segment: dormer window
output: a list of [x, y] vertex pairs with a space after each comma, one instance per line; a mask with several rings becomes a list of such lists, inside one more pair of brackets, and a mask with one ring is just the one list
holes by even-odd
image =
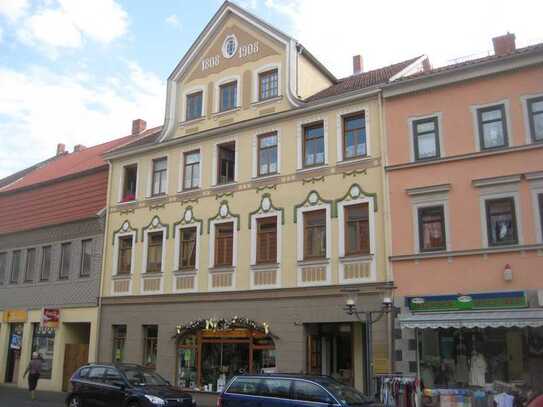
[[187, 121], [202, 117], [203, 93], [204, 92], [200, 91], [187, 95], [186, 100], [186, 119]]
[[220, 96], [219, 97], [219, 111], [221, 112], [231, 110], [237, 107], [237, 81], [234, 81], [221, 85], [219, 89]]
[[137, 173], [137, 164], [132, 164], [134, 165], [129, 165], [124, 167], [123, 184], [123, 190], [121, 200], [121, 202], [125, 202], [134, 201], [136, 198]]
[[278, 69], [273, 69], [259, 74], [259, 99], [260, 101], [276, 97], [278, 96]]

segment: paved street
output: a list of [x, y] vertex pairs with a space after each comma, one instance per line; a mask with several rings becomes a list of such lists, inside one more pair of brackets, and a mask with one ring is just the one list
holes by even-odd
[[24, 389], [17, 388], [10, 386], [6, 386], [0, 385], [0, 407], [57, 407], [64, 407], [65, 393], [53, 392], [47, 392], [37, 391], [37, 400], [31, 401], [29, 392]]

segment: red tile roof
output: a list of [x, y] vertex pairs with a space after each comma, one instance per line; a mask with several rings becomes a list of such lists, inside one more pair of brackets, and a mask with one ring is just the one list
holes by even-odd
[[157, 138], [160, 133], [161, 133], [163, 126], [156, 126], [158, 127], [150, 128], [143, 132], [138, 136], [133, 138], [126, 143], [122, 145], [115, 147], [109, 151], [112, 152], [119, 150], [129, 149], [130, 148], [139, 146], [153, 143]]
[[339, 95], [350, 92], [367, 88], [388, 82], [393, 76], [397, 74], [420, 58], [422, 56], [417, 56], [417, 57], [377, 69], [350, 76], [345, 78], [339, 79], [338, 83], [331, 86], [317, 93], [306, 99], [309, 102]]
[[20, 178], [0, 188], [0, 194], [10, 191], [20, 190], [20, 189], [34, 186], [62, 178], [97, 169], [107, 165], [102, 156], [104, 153], [114, 148], [127, 143], [133, 136], [128, 136], [94, 146], [90, 147], [78, 152], [68, 153], [46, 162], [42, 165], [26, 173]]

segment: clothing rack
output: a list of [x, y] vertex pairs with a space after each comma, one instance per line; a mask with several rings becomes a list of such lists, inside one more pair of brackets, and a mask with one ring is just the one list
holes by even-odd
[[375, 376], [376, 386], [377, 391], [376, 396], [377, 400], [386, 407], [416, 407], [420, 406], [420, 381], [415, 375], [393, 374], [380, 374]]

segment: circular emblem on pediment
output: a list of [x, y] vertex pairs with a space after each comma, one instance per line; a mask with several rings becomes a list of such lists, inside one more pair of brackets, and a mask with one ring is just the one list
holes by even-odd
[[352, 186], [350, 193], [353, 198], [355, 198], [359, 197], [361, 192], [359, 187], [357, 185], [353, 185], [355, 186]]
[[220, 216], [222, 217], [226, 217], [228, 214], [228, 206], [226, 204], [222, 204], [220, 208]]
[[232, 58], [236, 53], [238, 46], [238, 42], [237, 37], [233, 34], [226, 36], [222, 48], [222, 53], [225, 58], [228, 59]]
[[312, 192], [309, 196], [309, 198], [308, 199], [310, 204], [316, 204], [318, 201], [318, 196], [316, 192]]
[[185, 212], [184, 216], [184, 220], [187, 222], [190, 222], [192, 220], [193, 214], [191, 209], [187, 209]]
[[124, 222], [122, 226], [122, 230], [125, 231], [126, 231], [129, 229], [129, 225], [128, 222]]
[[158, 226], [159, 222], [159, 220], [156, 216], [155, 218], [153, 218], [152, 222], [152, 226], [154, 227]]
[[271, 201], [269, 197], [264, 197], [262, 201], [262, 207], [263, 211], [267, 212], [268, 211], [271, 209]]

